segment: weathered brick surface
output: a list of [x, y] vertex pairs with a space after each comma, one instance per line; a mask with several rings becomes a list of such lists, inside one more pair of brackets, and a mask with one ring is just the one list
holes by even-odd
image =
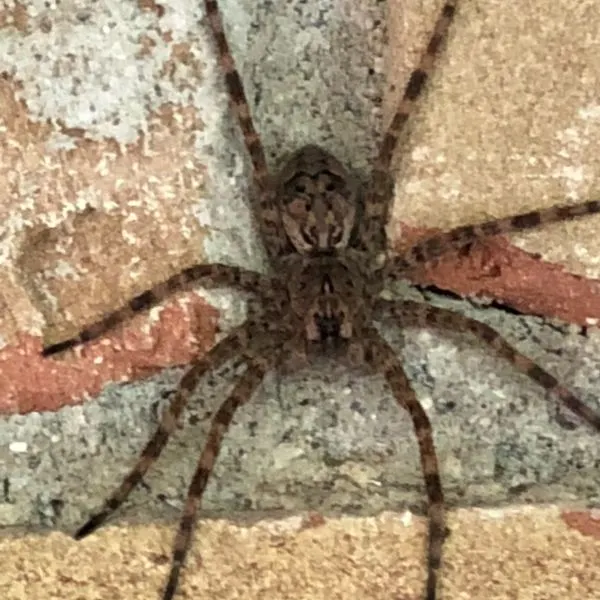
[[[151, 2], [113, 4], [86, 15], [63, 7], [37, 13], [28, 5], [0, 12], [0, 122], [0, 342], [0, 412], [55, 408], [99, 389], [103, 382], [189, 359], [193, 342], [204, 350], [214, 340], [216, 312], [193, 295], [134, 324], [136, 343], [109, 341], [57, 365], [37, 357], [42, 341], [59, 340], [146, 288], [196, 261], [225, 260], [261, 265], [248, 211], [242, 201], [244, 178], [239, 161], [226, 165], [220, 154], [231, 143], [221, 130], [228, 108], [215, 83], [219, 77], [202, 35], [200, 8], [174, 4], [168, 10]], [[600, 136], [598, 14], [592, 3], [573, 0], [557, 5], [538, 0], [525, 6], [520, 2], [471, 2], [462, 4], [439, 70], [412, 124], [399, 163], [397, 194], [390, 231], [395, 249], [429, 230], [551, 205], [559, 201], [589, 199], [599, 192], [600, 153], [595, 150]], [[600, 318], [598, 217], [488, 244], [465, 257], [449, 257], [417, 278], [463, 295], [478, 294], [505, 302], [520, 310], [586, 324]], [[440, 3], [390, 1], [390, 51], [385, 62], [391, 83], [401, 88]], [[386, 112], [397, 91], [391, 90], [384, 100]], [[272, 69], [264, 69], [264, 86], [270, 83]], [[267, 142], [271, 124], [263, 119]], [[112, 341], [133, 336], [117, 332]]]

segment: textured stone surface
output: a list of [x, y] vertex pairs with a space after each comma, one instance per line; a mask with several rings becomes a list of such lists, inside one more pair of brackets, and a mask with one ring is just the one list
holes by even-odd
[[[563, 203], [595, 199], [600, 196], [600, 156], [597, 151], [600, 132], [600, 75], [598, 26], [600, 18], [594, 0], [568, 0], [559, 3], [537, 0], [524, 4], [515, 0], [478, 0], [458, 3], [458, 11], [450, 37], [425, 100], [411, 124], [412, 135], [407, 139], [399, 168], [392, 226], [406, 224], [416, 227], [447, 228]], [[519, 248], [542, 256], [544, 260], [565, 265], [569, 271], [600, 280], [600, 215], [583, 220], [553, 226], [511, 238]], [[391, 82], [402, 87], [441, 2], [428, 0], [416, 2], [391, 2], [391, 57], [388, 67]]]
[[[15, 344], [19, 335], [43, 335], [48, 343], [74, 333], [80, 326], [187, 265], [203, 260], [227, 259], [238, 264], [261, 265], [242, 191], [241, 162], [236, 165], [224, 142], [214, 146], [215, 139], [223, 139], [227, 104], [217, 87], [219, 74], [213, 62], [206, 62], [207, 51], [202, 29], [197, 26], [202, 14], [187, 2], [174, 2], [162, 18], [133, 2], [108, 2], [89, 10], [65, 5], [47, 8], [28, 5], [27, 25], [20, 30], [4, 27], [0, 40], [2, 78], [0, 96], [4, 129], [0, 183], [7, 192], [0, 201], [2, 283], [0, 328], [3, 344]], [[227, 213], [222, 210], [221, 197], [227, 197]], [[215, 170], [224, 176], [213, 177]]]
[[[56, 366], [38, 359], [42, 335], [47, 344], [69, 335], [104, 312], [194, 262], [221, 261], [262, 269], [262, 255], [244, 199], [247, 195], [244, 155], [230, 128], [226, 99], [201, 24], [202, 12], [188, 2], [174, 0], [160, 10], [158, 5], [110, 2], [90, 10], [29, 5], [27, 10], [6, 11], [0, 44], [4, 77], [0, 82], [3, 121], [6, 129], [0, 161], [0, 182], [11, 192], [0, 197], [0, 341], [1, 345], [0, 412], [7, 413], [54, 409], [98, 392], [97, 381], [118, 380], [191, 359], [193, 348], [202, 353], [215, 338], [214, 312], [193, 295], [176, 299], [173, 304], [181, 322], [177, 324], [159, 308], [127, 330], [82, 353], [86, 359]], [[267, 6], [251, 2], [223, 3], [233, 41], [270, 157], [283, 154], [310, 140], [325, 143], [355, 166], [365, 169], [375, 144], [379, 110], [376, 99], [383, 86], [381, 71], [368, 71], [381, 52], [384, 6], [359, 8], [346, 2], [304, 7], [301, 15], [290, 5]], [[301, 53], [289, 53], [289, 36], [282, 36], [281, 26], [291, 32]], [[20, 375], [29, 367], [35, 374], [36, 389]], [[238, 301], [232, 297], [216, 306], [226, 311]], [[268, 65], [266, 80], [260, 66]], [[339, 106], [346, 106], [341, 120]]]
[[[422, 509], [423, 495], [417, 450], [411, 423], [390, 396], [381, 379], [324, 367], [286, 378], [271, 375], [253, 401], [237, 415], [206, 493], [205, 507], [213, 511], [297, 509], [309, 508], [369, 513], [402, 507]], [[451, 505], [495, 505], [518, 501], [567, 501], [600, 502], [600, 446], [596, 435], [585, 424], [571, 432], [561, 426], [554, 399], [491, 353], [482, 343], [460, 333], [447, 339], [434, 332], [406, 329], [404, 339], [391, 335], [419, 397], [432, 419], [447, 498]], [[0, 507], [0, 525], [44, 524], [70, 529], [90, 512], [123, 476], [156, 424], [157, 411], [178, 379], [176, 373], [169, 372], [142, 383], [108, 386], [98, 399], [53, 413], [12, 416], [0, 423], [0, 443], [5, 495]], [[124, 515], [144, 520], [171, 513], [169, 506], [180, 507], [204, 439], [210, 416], [225, 396], [233, 373], [224, 372], [201, 386], [184, 419], [184, 425], [131, 501]], [[600, 372], [597, 357], [600, 352], [600, 337], [597, 332], [587, 336], [542, 324], [535, 318], [518, 318], [493, 309], [467, 309], [505, 333], [509, 339], [559, 377], [591, 405], [599, 407]], [[465, 303], [445, 303], [465, 309]]]
[[[410, 123], [410, 131], [398, 161], [396, 197], [390, 230], [396, 247], [404, 247], [427, 232], [569, 202], [599, 198], [600, 160], [596, 149], [600, 126], [598, 42], [598, 16], [593, 2], [550, 3], [538, 0], [525, 4], [516, 1], [460, 2], [456, 21], [424, 101]], [[574, 323], [598, 322], [600, 316], [599, 241], [600, 216], [569, 223], [554, 225], [530, 233], [511, 236], [511, 242], [494, 240], [461, 257], [449, 256], [417, 278], [462, 295], [492, 297], [527, 314], [553, 315]], [[427, 1], [410, 11], [411, 3], [391, 2], [389, 78], [396, 87], [403, 86], [440, 3]], [[391, 94], [387, 95], [386, 113], [391, 111]]]
[[[260, 267], [262, 262], [244, 202], [243, 160], [227, 127], [225, 97], [215, 92], [216, 71], [207, 53], [197, 11], [188, 2], [172, 0], [163, 13], [122, 2], [105, 2], [102, 12], [86, 15], [63, 8], [52, 13], [50, 33], [26, 36], [5, 26], [0, 37], [2, 66], [10, 75], [1, 81], [5, 123], [12, 136], [2, 149], [5, 183], [16, 180], [2, 206], [1, 333], [6, 344], [21, 340], [18, 332], [51, 338], [73, 331], [85, 320], [193, 261], [218, 259]], [[254, 403], [239, 415], [207, 495], [207, 508], [224, 510], [320, 507], [365, 511], [421, 505], [421, 480], [411, 427], [377, 379], [325, 370], [284, 380], [270, 378]], [[517, 499], [598, 501], [599, 442], [584, 426], [570, 433], [557, 424], [542, 391], [467, 337], [444, 340], [431, 332], [410, 333], [406, 340], [407, 369], [434, 423], [449, 502], [453, 504], [499, 504]], [[337, 0], [319, 4], [224, 1], [232, 40], [269, 154], [282, 154], [309, 140], [320, 143], [363, 171], [376, 143], [384, 73], [381, 48], [384, 5]], [[53, 413], [6, 417], [0, 425], [0, 524], [71, 526], [100, 501], [137, 454], [155, 421], [154, 408], [177, 380], [170, 372], [143, 383], [109, 386], [98, 400]], [[590, 330], [587, 337], [565, 328], [490, 310], [480, 313], [591, 403], [598, 403], [598, 332]], [[220, 377], [202, 387], [182, 432], [128, 508], [142, 519], [166, 513], [165, 503], [179, 506], [204, 435], [206, 419], [227, 389]], [[503, 6], [515, 14], [517, 3], [466, 3], [452, 35], [452, 45], [464, 34], [474, 45], [480, 18], [491, 33]], [[498, 142], [491, 157], [500, 160], [510, 148], [509, 139], [460, 137], [442, 124], [434, 130], [459, 161], [467, 149], [484, 148], [474, 154], [487, 160], [486, 145]], [[431, 173], [427, 191], [417, 202], [437, 215], [462, 211], [442, 209], [453, 180]], [[448, 57], [437, 81], [443, 80], [451, 62], [484, 79], [495, 66], [494, 44], [487, 53], [472, 52], [462, 63]], [[146, 364], [150, 370], [173, 359], [152, 356], [157, 345], [151, 335], [156, 312], [144, 324], [150, 336], [120, 343], [112, 361], [121, 362], [136, 344], [150, 348]], [[62, 63], [46, 49], [60, 42], [63, 51], [87, 49], [99, 63]], [[42, 373], [28, 371], [26, 361], [19, 371], [42, 399], [55, 366]], [[501, 160], [490, 172], [495, 182], [530, 179], [527, 171], [504, 168]], [[468, 195], [475, 216], [487, 215], [485, 190], [474, 187]], [[70, 356], [68, 375], [86, 383], [91, 364]], [[223, 301], [220, 328], [244, 312], [235, 302]], [[584, 235], [568, 227], [561, 241], [551, 237], [550, 247], [570, 247]], [[406, 3], [406, 14], [431, 14], [427, 2]], [[406, 48], [417, 48], [419, 29], [406, 26]], [[536, 0], [543, 31], [552, 31], [542, 0]], [[455, 119], [448, 96], [434, 112]], [[455, 72], [453, 98], [462, 98], [464, 80]], [[552, 194], [515, 187], [518, 198]], [[212, 342], [216, 327], [207, 326], [199, 348]], [[93, 119], [88, 112], [91, 97], [104, 108]], [[437, 100], [431, 93], [420, 112], [422, 120]], [[521, 34], [522, 21], [503, 18], [503, 23]], [[83, 76], [77, 103], [67, 92]], [[513, 95], [505, 95], [506, 106], [526, 110]], [[484, 109], [473, 99], [461, 118]], [[9, 345], [3, 360], [22, 352], [22, 346]], [[58, 82], [49, 74], [60, 65], [66, 75]], [[100, 43], [113, 50], [102, 59], [96, 49]], [[587, 185], [575, 189], [582, 197], [593, 190]], [[101, 364], [105, 355], [98, 353], [90, 363]], [[511, 70], [517, 70], [519, 54], [515, 51]], [[41, 67], [34, 52], [42, 44]], [[556, 133], [558, 125], [540, 121]], [[463, 186], [478, 177], [462, 177]], [[575, 167], [584, 159], [574, 152]], [[495, 120], [494, 110], [483, 121]]]
[[[318, 513], [277, 520], [267, 518], [254, 523], [226, 520], [202, 521], [182, 581], [181, 597], [217, 597], [224, 600], [244, 598], [276, 598], [282, 600], [324, 600], [360, 597], [372, 600], [418, 600], [423, 598], [423, 520], [408, 513], [386, 513], [376, 518], [322, 518]], [[565, 526], [558, 508], [520, 507], [507, 510], [460, 510], [448, 515], [452, 533], [447, 542], [441, 590], [443, 599], [480, 600], [487, 598], [498, 600], [562, 600], [566, 597], [581, 600], [596, 600], [600, 577], [597, 567], [600, 556], [600, 541]], [[0, 540], [1, 580], [6, 600], [24, 600], [33, 597], [68, 600], [84, 597], [101, 600], [117, 597], [156, 598], [164, 583], [173, 532], [168, 526], [155, 524], [147, 526], [109, 527], [82, 542], [76, 542], [57, 532], [47, 535], [33, 534]]]
[[[82, 373], [90, 367], [84, 362], [56, 370], [36, 359], [42, 333], [48, 343], [70, 334], [102, 313], [192, 262], [218, 260], [260, 268], [263, 263], [244, 198], [247, 192], [240, 144], [231, 134], [227, 105], [201, 23], [201, 10], [175, 0], [166, 4], [108, 2], [89, 11], [68, 6], [42, 7], [34, 3], [2, 11], [0, 104], [5, 132], [0, 162], [0, 182], [7, 191], [0, 200], [0, 337], [4, 372], [0, 372], [0, 410], [5, 413], [54, 408], [98, 391]], [[517, 3], [491, 2], [481, 11], [475, 1], [461, 7], [439, 69], [410, 129], [400, 163], [392, 236], [396, 246], [424, 227], [442, 227], [548, 204], [562, 198], [583, 199], [594, 193], [598, 153], [592, 150], [597, 130], [595, 37], [586, 33], [597, 17], [578, 1], [575, 23], [567, 26], [539, 0], [525, 10]], [[356, 4], [340, 0], [318, 4], [223, 2], [230, 38], [247, 85], [256, 120], [272, 163], [302, 143], [319, 142], [358, 170], [366, 172], [381, 129], [382, 96], [388, 107], [395, 91], [383, 95], [385, 74], [397, 87], [403, 84], [437, 8], [434, 2]], [[494, 244], [462, 261], [451, 259], [419, 278], [450, 290], [499, 298], [524, 311], [558, 316], [581, 324], [600, 315], [600, 284], [570, 275], [509, 246]], [[191, 333], [182, 327], [152, 328], [162, 318], [160, 308], [138, 326], [142, 335], [106, 342], [120, 351], [120, 367], [109, 354], [93, 354], [97, 382], [135, 375], [141, 349], [144, 370], [189, 360], [192, 353], [164, 349], [190, 348], [190, 336], [201, 351], [213, 342], [215, 330], [206, 319]], [[551, 261], [560, 260], [576, 273], [596, 276], [598, 251], [593, 248], [596, 219], [517, 239], [520, 246]], [[211, 311], [193, 296], [183, 300], [182, 323], [197, 323], [194, 312]], [[30, 362], [39, 388], [21, 384], [20, 374]], [[580, 77], [546, 76], [560, 64]], [[389, 12], [390, 50], [383, 50], [383, 29]], [[564, 66], [565, 39], [575, 48]], [[547, 69], [536, 68], [541, 48]], [[529, 26], [537, 35], [523, 35]], [[169, 330], [181, 333], [168, 340]]]

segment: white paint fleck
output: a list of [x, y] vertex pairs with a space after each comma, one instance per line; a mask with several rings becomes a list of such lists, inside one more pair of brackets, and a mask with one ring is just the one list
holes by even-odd
[[582, 108], [578, 111], [578, 115], [581, 119], [585, 120], [600, 121], [600, 105], [593, 105], [586, 107]]
[[558, 170], [558, 176], [564, 179], [573, 184], [578, 184], [584, 181], [584, 168], [581, 166], [565, 166]]
[[400, 522], [406, 527], [408, 527], [412, 525], [413, 521], [413, 515], [409, 510], [405, 511], [404, 512], [400, 518]]
[[484, 429], [486, 429], [490, 427], [492, 423], [491, 418], [487, 417], [484, 417], [479, 420], [479, 426]]
[[416, 162], [419, 161], [429, 161], [431, 149], [427, 146], [418, 146], [414, 148], [411, 154], [411, 159]]
[[122, 233], [122, 237], [125, 242], [130, 245], [134, 246], [137, 244], [138, 240], [137, 236], [135, 235], [131, 232], [123, 228]]
[[485, 517], [490, 519], [499, 520], [504, 518], [506, 514], [504, 509], [485, 509], [481, 512]]
[[[159, 306], [152, 307], [148, 312], [148, 321], [155, 323], [159, 321], [160, 320], [160, 316], [164, 309], [164, 306], [159, 305]], [[145, 324], [149, 326], [149, 323], [148, 322]]]
[[424, 396], [419, 399], [422, 406], [426, 411], [432, 410], [434, 405], [433, 404], [433, 400], [431, 396], [427, 395], [428, 396]]
[[9, 448], [10, 452], [17, 454], [18, 453], [24, 453], [26, 452], [28, 448], [28, 444], [25, 442], [23, 442], [16, 441], [9, 444]]
[[54, 277], [61, 279], [71, 278], [75, 280], [79, 278], [79, 273], [75, 270], [71, 264], [63, 260], [59, 260], [55, 262], [55, 267], [52, 272], [48, 272], [48, 275]]

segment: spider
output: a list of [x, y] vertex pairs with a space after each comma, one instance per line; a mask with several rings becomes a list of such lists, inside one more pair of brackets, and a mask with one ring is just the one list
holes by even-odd
[[191, 541], [198, 509], [224, 437], [237, 409], [250, 400], [268, 370], [290, 366], [296, 368], [321, 355], [332, 356], [352, 367], [363, 366], [384, 376], [399, 406], [409, 413], [417, 438], [428, 506], [428, 531], [425, 599], [436, 600], [443, 545], [446, 535], [444, 500], [430, 421], [413, 390], [399, 359], [374, 327], [373, 321], [387, 314], [395, 315], [401, 323], [469, 331], [484, 340], [490, 347], [549, 392], [553, 392], [566, 407], [600, 431], [600, 414], [584, 404], [547, 372], [511, 346], [492, 327], [449, 310], [413, 301], [390, 301], [379, 298], [387, 278], [410, 277], [411, 270], [450, 251], [465, 248], [483, 238], [600, 212], [600, 200], [562, 206], [456, 228], [427, 238], [399, 256], [388, 255], [385, 227], [393, 194], [391, 163], [401, 132], [434, 67], [434, 63], [455, 16], [457, 0], [444, 1], [429, 41], [408, 81], [381, 144], [366, 188], [333, 156], [314, 144], [297, 149], [275, 178], [269, 172], [262, 144], [254, 126], [243, 85], [231, 54], [217, 0], [204, 0], [206, 19], [224, 75], [226, 88], [253, 168], [253, 210], [272, 270], [266, 275], [224, 264], [194, 265], [131, 300], [126, 307], [108, 314], [72, 338], [44, 348], [46, 357], [95, 338], [132, 316], [163, 301], [169, 294], [198, 282], [214, 286], [230, 286], [255, 294], [262, 302], [263, 312], [234, 329], [204, 356], [195, 359], [181, 380], [152, 438], [148, 441], [134, 467], [100, 509], [73, 534], [78, 541], [97, 529], [120, 507], [163, 450], [200, 378], [237, 356], [247, 367], [238, 377], [231, 392], [214, 416], [188, 492], [174, 544], [170, 573], [161, 599], [173, 599]]

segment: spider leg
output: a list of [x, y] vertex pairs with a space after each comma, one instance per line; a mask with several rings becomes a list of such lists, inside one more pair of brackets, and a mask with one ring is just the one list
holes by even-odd
[[427, 45], [422, 53], [417, 67], [412, 73], [389, 126], [384, 135], [377, 158], [374, 163], [371, 182], [365, 198], [365, 210], [359, 233], [359, 237], [364, 250], [379, 251], [385, 250], [384, 229], [388, 219], [388, 213], [393, 195], [393, 182], [390, 175], [393, 156], [401, 133], [433, 70], [436, 58], [455, 15], [457, 0], [447, 0], [443, 5]]
[[176, 591], [181, 570], [190, 546], [197, 513], [206, 486], [221, 448], [222, 441], [230, 425], [236, 410], [250, 400], [263, 378], [267, 370], [272, 366], [277, 356], [276, 350], [271, 347], [272, 355], [267, 358], [256, 356], [247, 359], [247, 369], [238, 379], [234, 388], [228, 397], [222, 404], [213, 418], [206, 442], [198, 462], [192, 481], [188, 490], [188, 494], [174, 543], [170, 573], [162, 598], [164, 600], [171, 600]]
[[93, 532], [103, 524], [109, 516], [121, 506], [135, 486], [140, 482], [145, 474], [160, 455], [170, 436], [176, 428], [181, 414], [200, 379], [209, 371], [218, 367], [244, 349], [249, 341], [250, 322], [234, 329], [231, 333], [212, 348], [208, 353], [194, 361], [188, 371], [184, 374], [172, 399], [164, 411], [160, 423], [155, 432], [142, 451], [135, 465], [125, 477], [120, 485], [106, 501], [100, 511], [90, 517], [74, 534], [74, 538], [79, 540]]
[[595, 430], [600, 430], [600, 413], [587, 406], [559, 382], [556, 378], [512, 346], [494, 329], [488, 325], [450, 310], [409, 300], [395, 302], [393, 301], [379, 300], [376, 309], [377, 313], [385, 311], [402, 319], [404, 323], [414, 320], [420, 325], [425, 325], [458, 331], [469, 331], [489, 344], [498, 354], [511, 362], [515, 367], [541, 386], [546, 390], [556, 395], [565, 407], [591, 425]]
[[210, 287], [229, 286], [255, 293], [268, 292], [271, 288], [272, 280], [264, 275], [240, 267], [216, 263], [210, 264], [195, 265], [184, 270], [131, 299], [124, 307], [104, 315], [96, 322], [90, 325], [71, 338], [45, 347], [42, 352], [43, 357], [59, 353], [75, 346], [98, 338], [111, 329], [127, 320], [139, 312], [147, 310], [159, 304], [172, 294], [191, 287], [191, 284], [201, 283]]
[[283, 250], [286, 240], [281, 222], [281, 215], [276, 202], [275, 192], [269, 173], [263, 146], [253, 122], [247, 98], [242, 81], [225, 34], [222, 16], [217, 0], [204, 0], [207, 19], [214, 41], [220, 64], [225, 77], [225, 83], [230, 100], [230, 104], [242, 131], [243, 141], [249, 155], [253, 169], [253, 179], [257, 189], [257, 216], [262, 237], [270, 256], [279, 256]]
[[412, 420], [419, 448], [421, 464], [429, 507], [428, 514], [429, 518], [428, 535], [426, 600], [436, 600], [438, 574], [441, 564], [443, 542], [447, 535], [445, 520], [444, 499], [430, 421], [411, 386], [400, 361], [392, 349], [373, 327], [364, 330], [364, 359], [375, 371], [384, 375], [398, 404], [408, 412]]
[[435, 260], [447, 252], [460, 249], [486, 237], [532, 229], [542, 225], [570, 220], [590, 214], [600, 213], [600, 200], [593, 200], [573, 205], [554, 206], [546, 209], [533, 211], [509, 217], [487, 221], [479, 224], [462, 226], [432, 236], [416, 244], [405, 253], [390, 259], [386, 274], [393, 278], [402, 278], [406, 271], [425, 263]]

